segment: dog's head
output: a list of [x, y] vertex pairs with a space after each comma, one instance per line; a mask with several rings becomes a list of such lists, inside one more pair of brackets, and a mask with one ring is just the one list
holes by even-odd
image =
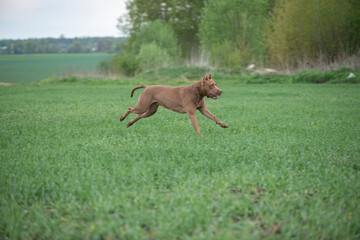
[[202, 89], [204, 93], [204, 95], [208, 97], [209, 98], [216, 99], [222, 94], [222, 90], [218, 88], [216, 84], [211, 78], [211, 74], [208, 75], [210, 76], [205, 75], [203, 79], [201, 81]]

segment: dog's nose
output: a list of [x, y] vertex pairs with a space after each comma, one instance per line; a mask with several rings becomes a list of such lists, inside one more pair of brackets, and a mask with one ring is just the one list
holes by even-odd
[[222, 90], [220, 88], [218, 91], [219, 96], [220, 95], [222, 94]]

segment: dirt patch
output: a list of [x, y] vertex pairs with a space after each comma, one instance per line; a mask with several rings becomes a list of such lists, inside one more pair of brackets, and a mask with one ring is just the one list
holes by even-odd
[[0, 82], [0, 86], [7, 86], [16, 85], [14, 83]]

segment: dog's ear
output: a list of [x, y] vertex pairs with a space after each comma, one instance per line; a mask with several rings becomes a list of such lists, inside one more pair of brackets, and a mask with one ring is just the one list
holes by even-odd
[[206, 75], [205, 75], [202, 80], [204, 81], [204, 82], [208, 80], [208, 76]]
[[211, 74], [209, 74], [209, 79], [211, 79]]

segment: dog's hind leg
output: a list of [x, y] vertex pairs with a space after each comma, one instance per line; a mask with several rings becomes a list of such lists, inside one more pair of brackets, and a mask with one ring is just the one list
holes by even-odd
[[139, 97], [138, 101], [134, 108], [130, 107], [129, 106], [127, 110], [120, 118], [120, 122], [122, 121], [131, 113], [140, 114], [138, 115], [145, 113], [150, 107], [152, 103], [152, 98], [150, 95], [146, 94], [143, 92]]
[[152, 104], [151, 104], [147, 111], [143, 113], [138, 115], [132, 120], [127, 124], [127, 127], [129, 127], [135, 123], [137, 121], [142, 118], [150, 117], [151, 116], [156, 113], [157, 109], [158, 109], [159, 105], [158, 103], [154, 103]]
[[124, 120], [128, 115], [129, 114], [132, 112], [133, 112], [133, 108], [132, 107], [128, 107], [127, 111], [120, 117], [120, 122]]
[[122, 121], [131, 113], [139, 114], [140, 115], [146, 112], [149, 107], [145, 108], [144, 109], [143, 105], [140, 105], [140, 108], [138, 103], [134, 108], [130, 107], [129, 106], [127, 110], [120, 118], [120, 122]]

